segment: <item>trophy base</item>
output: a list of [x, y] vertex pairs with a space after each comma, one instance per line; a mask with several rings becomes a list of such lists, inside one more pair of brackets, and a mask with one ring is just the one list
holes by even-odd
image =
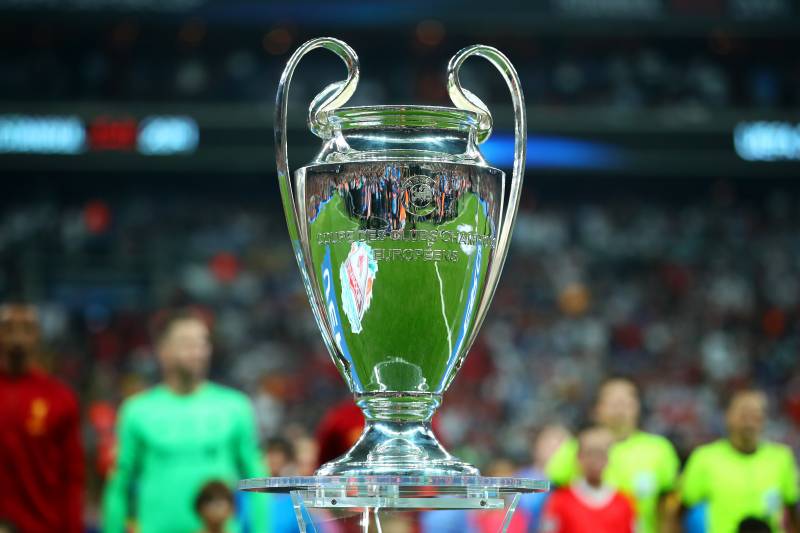
[[380, 475], [403, 476], [480, 476], [477, 468], [450, 455], [436, 438], [432, 431], [428, 422], [408, 421], [368, 420], [364, 432], [350, 451], [340, 458], [325, 464], [316, 472], [316, 476], [367, 476]]

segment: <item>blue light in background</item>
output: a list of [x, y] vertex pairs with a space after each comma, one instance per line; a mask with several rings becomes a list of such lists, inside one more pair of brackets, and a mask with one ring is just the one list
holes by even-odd
[[[620, 149], [612, 145], [566, 137], [552, 136], [529, 136], [527, 140], [527, 155], [526, 166], [533, 168], [567, 168], [590, 169], [608, 169], [618, 167], [622, 162], [623, 157]], [[512, 167], [514, 155], [514, 136], [507, 133], [495, 133], [480, 148], [485, 158], [490, 164], [500, 167]]]
[[734, 129], [734, 147], [738, 156], [747, 161], [765, 161], [800, 160], [800, 124], [794, 124], [787, 122], [771, 121], [758, 121], [754, 122], [740, 122]]
[[164, 155], [187, 154], [196, 151], [199, 141], [199, 127], [193, 118], [185, 116], [150, 116], [142, 120], [138, 134], [137, 145], [139, 152], [144, 155]]
[[86, 138], [84, 125], [78, 117], [71, 116], [0, 115], [0, 153], [41, 154], [74, 155], [83, 152]]

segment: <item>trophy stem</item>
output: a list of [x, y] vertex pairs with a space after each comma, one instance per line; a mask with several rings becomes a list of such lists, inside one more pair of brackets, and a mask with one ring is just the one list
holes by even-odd
[[367, 421], [391, 421], [395, 422], [408, 421], [414, 421], [429, 422], [435, 411], [441, 403], [441, 395], [426, 393], [418, 393], [399, 392], [395, 393], [370, 393], [357, 395], [356, 403], [363, 411]]
[[474, 467], [452, 456], [445, 450], [432, 431], [430, 421], [441, 400], [440, 395], [430, 394], [389, 393], [371, 393], [358, 396], [356, 402], [364, 412], [366, 419], [364, 432], [350, 451], [340, 458], [324, 465], [317, 471], [317, 475], [341, 476], [392, 475], [423, 476], [479, 475], [479, 471]]

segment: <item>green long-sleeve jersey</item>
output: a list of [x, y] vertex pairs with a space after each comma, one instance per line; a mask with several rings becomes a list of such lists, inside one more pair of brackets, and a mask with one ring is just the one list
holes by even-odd
[[[232, 487], [239, 478], [266, 476], [256, 441], [254, 415], [248, 398], [236, 390], [206, 382], [191, 394], [178, 395], [165, 386], [160, 385], [131, 397], [122, 405], [117, 427], [118, 445], [116, 465], [107, 483], [103, 499], [102, 529], [104, 533], [123, 533], [128, 516], [134, 516], [140, 533], [196, 533], [201, 525], [193, 507], [196, 495], [204, 483], [216, 479], [228, 482]], [[263, 533], [267, 526], [266, 513], [267, 505], [257, 493], [247, 505], [251, 533]], [[129, 501], [133, 501], [133, 509], [129, 509]]]

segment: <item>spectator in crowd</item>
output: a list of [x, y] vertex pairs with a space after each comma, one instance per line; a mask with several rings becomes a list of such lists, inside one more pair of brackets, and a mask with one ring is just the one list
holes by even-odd
[[[287, 476], [296, 475], [295, 451], [291, 441], [282, 437], [274, 437], [269, 439], [263, 447], [265, 451], [264, 459], [267, 465], [267, 469], [275, 476]], [[280, 494], [271, 496], [271, 526], [272, 533], [293, 533], [297, 531], [297, 524], [293, 504], [289, 495]]]
[[79, 533], [83, 531], [84, 458], [80, 434], [80, 418], [78, 402], [74, 393], [64, 384], [36, 367], [34, 359], [38, 354], [40, 342], [40, 325], [36, 309], [29, 305], [9, 304], [0, 306], [0, 520], [12, 524], [22, 533]]
[[[240, 392], [206, 381], [211, 351], [209, 327], [200, 314], [190, 309], [167, 313], [157, 322], [155, 330], [156, 347], [163, 374], [164, 382], [124, 401], [118, 423], [118, 449], [115, 468], [107, 484], [104, 496], [102, 526], [105, 533], [122, 533], [129, 515], [128, 496], [131, 486], [136, 485], [136, 519], [141, 533], [194, 533], [201, 525], [193, 510], [193, 502], [199, 488], [210, 479], [221, 479], [231, 485], [240, 478], [265, 476], [257, 445], [253, 409], [247, 397]], [[249, 532], [258, 533], [265, 530], [265, 505], [249, 505]]]
[[268, 470], [275, 476], [288, 476], [296, 474], [295, 455], [295, 451], [293, 445], [289, 440], [282, 437], [274, 437], [267, 440], [263, 448], [265, 451], [265, 455], [264, 459]]
[[[640, 402], [637, 387], [631, 380], [623, 378], [612, 378], [600, 385], [593, 415], [596, 422], [610, 431], [614, 438], [614, 444], [609, 452], [608, 467], [604, 473], [605, 481], [611, 486], [621, 491], [634, 501], [637, 518], [637, 530], [643, 533], [653, 533], [668, 529], [672, 518], [666, 510], [669, 494], [673, 491], [679, 467], [679, 460], [673, 445], [664, 437], [639, 430]], [[547, 466], [547, 474], [556, 486], [567, 486], [580, 475], [578, 457], [578, 441], [571, 440], [564, 443], [553, 456]]]
[[198, 533], [222, 533], [225, 529], [225, 525], [232, 518], [234, 511], [234, 500], [232, 491], [224, 481], [214, 480], [206, 483], [200, 490], [195, 500], [195, 510], [203, 525]]
[[[559, 424], [545, 425], [538, 433], [533, 443], [532, 451], [533, 464], [517, 473], [517, 477], [540, 480], [545, 480], [547, 476], [545, 470], [546, 466], [553, 455], [570, 436], [569, 431], [563, 426]], [[518, 511], [527, 515], [529, 526], [529, 531], [533, 532], [538, 531], [540, 518], [542, 509], [548, 497], [548, 493], [536, 493], [522, 496]]]
[[[467, 513], [468, 531], [472, 533], [492, 533], [503, 530], [503, 526], [507, 517], [507, 509], [499, 509], [495, 510], [474, 510]], [[508, 459], [500, 457], [494, 460], [482, 470], [485, 476], [492, 477], [512, 477], [514, 473], [514, 464]], [[506, 533], [523, 533], [530, 530], [530, 516], [524, 512], [515, 512], [507, 526]]]
[[350, 397], [326, 411], [317, 428], [316, 439], [319, 446], [318, 464], [321, 465], [338, 458], [348, 452], [362, 434], [365, 422], [363, 413]]
[[748, 389], [735, 392], [731, 397], [726, 412], [727, 437], [699, 447], [689, 456], [681, 482], [681, 495], [684, 505], [692, 506], [702, 502], [708, 502], [708, 533], [732, 532], [748, 518], [755, 518], [768, 522], [772, 532], [797, 533], [798, 476], [796, 463], [792, 452], [787, 446], [762, 440], [762, 432], [767, 414], [767, 399], [763, 391]]
[[542, 514], [540, 531], [544, 533], [632, 533], [636, 530], [634, 510], [631, 503], [627, 497], [604, 482], [604, 472], [609, 462], [609, 451], [614, 441], [614, 434], [606, 427], [592, 427], [581, 432], [578, 436], [577, 460], [581, 474], [579, 478], [569, 485], [555, 490], [546, 503]]

